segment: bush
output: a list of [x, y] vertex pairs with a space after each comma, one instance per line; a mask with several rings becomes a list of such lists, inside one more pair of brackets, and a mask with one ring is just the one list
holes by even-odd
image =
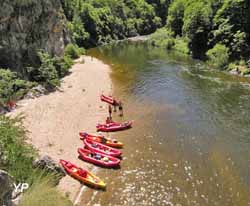
[[208, 50], [206, 54], [209, 60], [209, 63], [213, 65], [218, 68], [222, 69], [226, 69], [225, 68], [228, 63], [229, 59], [229, 49], [224, 45], [220, 44], [216, 44], [212, 49]]
[[9, 101], [11, 99], [17, 99], [23, 96], [33, 85], [33, 83], [28, 82], [19, 78], [17, 74], [18, 73], [13, 72], [8, 69], [0, 69], [0, 99], [1, 103], [5, 103]]
[[30, 67], [26, 68], [29, 78], [32, 81], [34, 81], [44, 85], [47, 89], [50, 89], [55, 87], [59, 85], [60, 84], [59, 77], [55, 65], [55, 60], [47, 53], [42, 52], [38, 52], [38, 54], [40, 61], [40, 66], [38, 67]]
[[54, 65], [57, 71], [59, 77], [61, 78], [65, 76], [67, 73], [68, 75], [69, 70], [73, 64], [73, 62], [71, 58], [67, 56], [62, 56], [64, 57], [55, 57], [54, 60]]
[[183, 38], [178, 37], [174, 38], [173, 35], [173, 33], [166, 28], [161, 28], [163, 29], [158, 29], [155, 33], [151, 34], [149, 39], [148, 42], [154, 46], [162, 47], [167, 49], [170, 50], [172, 49], [180, 52], [184, 54], [188, 54], [191, 52], [189, 52], [187, 40], [186, 40]]
[[165, 46], [171, 43], [172, 42], [169, 42], [165, 41], [171, 39], [171, 41], [173, 40], [173, 38], [172, 34], [168, 29], [164, 28], [161, 29], [159, 29], [154, 33], [150, 35], [148, 42], [155, 46], [163, 47], [167, 47]]
[[190, 53], [190, 51], [188, 45], [188, 41], [186, 39], [177, 37], [175, 40], [174, 50], [175, 50], [184, 54], [189, 55]]
[[35, 180], [27, 192], [25, 192], [21, 200], [20, 205], [21, 206], [45, 206], [43, 205], [50, 206], [73, 206], [73, 204], [56, 189], [54, 185], [54, 179], [57, 179], [57, 177], [53, 175], [48, 175], [44, 177], [40, 176], [36, 177]]
[[12, 119], [8, 117], [1, 115], [0, 118], [0, 168], [5, 170], [9, 172], [14, 178], [18, 182], [24, 182], [29, 179], [30, 175], [33, 171], [32, 164], [34, 159], [36, 155], [36, 151], [34, 150], [32, 146], [25, 143], [26, 137], [26, 132], [22, 124], [22, 119], [23, 118], [19, 117]]
[[81, 54], [84, 54], [85, 52], [83, 48], [79, 48], [79, 47], [73, 44], [68, 44], [65, 49], [64, 51], [64, 55], [69, 57], [73, 59], [79, 58]]

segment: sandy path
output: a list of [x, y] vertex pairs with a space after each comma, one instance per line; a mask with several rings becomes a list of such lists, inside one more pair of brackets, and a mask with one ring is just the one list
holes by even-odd
[[[25, 117], [24, 124], [30, 133], [28, 135], [32, 144], [38, 149], [41, 155], [47, 154], [56, 160], [63, 158], [84, 167], [90, 168], [90, 165], [77, 159], [77, 148], [83, 144], [79, 139], [78, 133], [83, 130], [91, 132], [95, 132], [95, 126], [97, 122], [103, 122], [107, 114], [107, 109], [105, 104], [100, 102], [99, 97], [102, 91], [108, 94], [111, 90], [111, 80], [109, 74], [110, 70], [109, 67], [102, 62], [94, 58], [88, 57], [83, 57], [85, 62], [84, 64], [80, 63], [76, 63], [71, 70], [72, 73], [64, 78], [60, 90], [40, 97], [35, 99], [25, 100], [18, 103], [22, 106], [13, 113], [14, 115], [24, 113]], [[74, 201], [80, 188], [80, 183], [67, 176], [60, 182], [59, 188], [63, 191], [68, 194], [71, 200]]]

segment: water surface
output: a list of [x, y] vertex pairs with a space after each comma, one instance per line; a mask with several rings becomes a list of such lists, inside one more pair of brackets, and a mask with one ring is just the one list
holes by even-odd
[[123, 151], [123, 159], [120, 170], [100, 169], [98, 175], [108, 183], [107, 192], [94, 191], [88, 188], [82, 198], [82, 204], [87, 205], [147, 205], [204, 206], [208, 205], [229, 206], [241, 206], [250, 205], [249, 187], [250, 183], [250, 102], [250, 81], [247, 79], [212, 70], [207, 66], [176, 53], [169, 53], [165, 50], [151, 47], [142, 43], [135, 43], [122, 42], [116, 44], [105, 46], [90, 50], [88, 54], [100, 59], [112, 67], [112, 78], [114, 86], [114, 93], [123, 100], [125, 107], [125, 116], [121, 119], [115, 115], [114, 118], [120, 121], [130, 119], [135, 120], [134, 128], [128, 131], [112, 134], [125, 143]]

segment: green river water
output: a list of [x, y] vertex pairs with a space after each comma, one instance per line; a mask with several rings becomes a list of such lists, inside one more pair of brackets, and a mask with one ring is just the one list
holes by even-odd
[[98, 169], [97, 174], [107, 182], [107, 190], [103, 192], [86, 188], [82, 196], [81, 205], [119, 205], [138, 206], [142, 205], [195, 206], [243, 206], [250, 205], [250, 90], [250, 80], [210, 69], [202, 63], [195, 61], [176, 53], [167, 53], [165, 49], [153, 48], [145, 44], [136, 42], [122, 42], [89, 50], [88, 54], [97, 58], [111, 66], [114, 95], [123, 100], [125, 117], [121, 118], [114, 116], [115, 120], [122, 121], [131, 119], [135, 121], [133, 128], [127, 131], [115, 133], [110, 135], [124, 142], [123, 157], [120, 169]]

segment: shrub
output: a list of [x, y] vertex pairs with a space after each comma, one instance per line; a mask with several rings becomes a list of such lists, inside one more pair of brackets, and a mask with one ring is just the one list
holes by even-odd
[[187, 55], [191, 53], [190, 52], [188, 45], [188, 41], [186, 39], [177, 37], [175, 40], [174, 50], [175, 50], [182, 53]]
[[55, 57], [54, 60], [54, 65], [57, 71], [58, 75], [60, 78], [65, 76], [66, 75], [73, 64], [73, 62], [71, 58], [67, 56], [62, 56], [64, 57]]
[[43, 205], [50, 206], [73, 206], [73, 204], [56, 189], [54, 185], [54, 179], [57, 179], [57, 177], [53, 175], [49, 175], [45, 176], [39, 176], [33, 179], [35, 180], [27, 192], [25, 192], [21, 200], [20, 205], [21, 206], [32, 206], [30, 205], [39, 206], [45, 206]]
[[34, 159], [36, 155], [36, 151], [34, 150], [32, 146], [25, 143], [26, 137], [26, 132], [24, 128], [21, 123], [22, 123], [22, 117], [18, 117], [13, 119], [2, 115], [0, 117], [0, 165], [1, 169], [7, 170], [14, 178], [18, 182], [23, 182], [27, 180], [30, 176], [33, 171], [32, 164]]
[[69, 57], [73, 59], [79, 58], [81, 54], [84, 54], [85, 52], [83, 48], [79, 48], [79, 47], [73, 44], [68, 44], [65, 49], [64, 54], [64, 55]]
[[48, 89], [54, 88], [60, 84], [59, 77], [56, 68], [54, 64], [54, 59], [47, 53], [42, 52], [38, 52], [38, 54], [40, 61], [40, 66], [38, 67], [30, 67], [26, 68], [27, 70], [27, 72], [31, 81], [35, 81], [42, 84]]
[[8, 69], [0, 69], [0, 100], [3, 104], [11, 99], [17, 99], [19, 98], [27, 92], [33, 85], [33, 83], [28, 82], [19, 78], [17, 74], [18, 73], [13, 72]]
[[209, 63], [213, 65], [218, 68], [222, 69], [226, 69], [225, 68], [228, 63], [229, 59], [229, 49], [224, 45], [220, 44], [216, 44], [212, 49], [208, 50], [206, 54], [209, 60]]

